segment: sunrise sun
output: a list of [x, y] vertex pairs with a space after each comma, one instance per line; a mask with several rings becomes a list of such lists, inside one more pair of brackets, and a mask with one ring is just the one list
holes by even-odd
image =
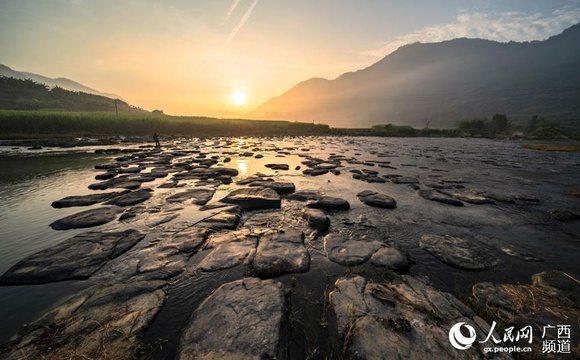
[[230, 99], [233, 104], [238, 106], [245, 105], [246, 103], [246, 94], [240, 91], [237, 91], [229, 96]]

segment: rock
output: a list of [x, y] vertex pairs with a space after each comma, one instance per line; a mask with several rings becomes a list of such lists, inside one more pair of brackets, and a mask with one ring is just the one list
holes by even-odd
[[146, 236], [135, 230], [126, 230], [128, 231], [111, 233], [89, 232], [77, 235], [54, 246], [31, 255], [20, 261], [3, 274], [0, 278], [0, 285], [12, 285], [39, 284], [64, 280], [87, 279], [108, 261], [124, 253]]
[[577, 307], [580, 306], [580, 287], [577, 279], [565, 272], [555, 270], [551, 270], [532, 275], [533, 285], [540, 286], [552, 293], [558, 296], [564, 297], [573, 302]]
[[120, 214], [119, 221], [121, 221], [131, 219], [144, 212], [146, 208], [143, 206], [137, 206], [126, 209], [121, 215]]
[[291, 194], [295, 192], [295, 186], [293, 183], [289, 182], [264, 181], [263, 181], [254, 181], [247, 186], [254, 187], [263, 187], [270, 188], [277, 192], [278, 194], [282, 195]]
[[242, 263], [255, 249], [257, 245], [257, 238], [249, 236], [238, 238], [232, 236], [213, 248], [211, 252], [199, 263], [198, 267], [205, 271], [212, 271], [234, 267]]
[[118, 163], [112, 163], [108, 164], [98, 164], [94, 166], [94, 169], [101, 170], [105, 170], [116, 169], [120, 168], [120, 164]]
[[287, 198], [290, 200], [303, 201], [307, 201], [313, 199], [313, 200], [317, 200], [321, 198], [322, 196], [318, 191], [312, 190], [307, 190], [303, 191], [299, 191], [289, 195]]
[[418, 184], [419, 182], [417, 178], [410, 177], [396, 176], [392, 176], [394, 177], [390, 177], [391, 182], [392, 182], [396, 184]]
[[318, 176], [323, 175], [328, 173], [330, 171], [327, 169], [316, 168], [312, 169], [309, 169], [303, 170], [303, 174], [313, 176]]
[[213, 231], [228, 230], [234, 230], [238, 227], [240, 220], [240, 216], [239, 211], [234, 210], [230, 211], [222, 211], [215, 215], [207, 218], [200, 222], [200, 225], [208, 228]]
[[447, 235], [442, 236], [426, 234], [422, 236], [419, 246], [445, 263], [458, 268], [466, 270], [473, 270], [477, 271], [486, 270], [499, 264], [500, 260], [496, 256], [491, 253], [480, 243], [476, 241], [471, 241]]
[[55, 230], [64, 230], [76, 228], [84, 228], [98, 226], [109, 222], [115, 219], [119, 210], [112, 207], [99, 207], [101, 208], [92, 209], [73, 214], [53, 222], [49, 225]]
[[273, 170], [289, 170], [289, 165], [287, 164], [267, 164], [264, 166]]
[[213, 196], [216, 190], [212, 189], [196, 188], [198, 189], [194, 189], [172, 195], [167, 198], [166, 201], [171, 203], [176, 202], [182, 202], [193, 198], [193, 204], [200, 205], [205, 205]]
[[283, 342], [280, 336], [286, 309], [284, 294], [280, 289], [280, 285], [272, 280], [262, 280], [254, 278], [245, 278], [219, 286], [194, 312], [181, 338], [177, 358], [181, 360], [198, 359], [265, 359], [284, 358]]
[[127, 193], [129, 191], [123, 191], [119, 192], [115, 192], [92, 194], [88, 195], [76, 196], [69, 196], [59, 200], [52, 202], [51, 206], [55, 208], [62, 208], [78, 206], [87, 206], [106, 201], [110, 199], [114, 198]]
[[80, 293], [46, 314], [38, 320], [28, 325], [0, 349], [0, 359], [38, 359], [42, 358], [53, 359], [93, 359], [107, 357], [118, 359], [127, 359], [134, 358], [139, 348], [139, 339], [154, 319], [167, 297], [164, 288], [166, 281], [150, 281], [148, 282], [133, 282], [109, 285], [98, 285]]
[[[382, 284], [370, 283], [360, 276], [352, 278], [342, 278], [337, 280], [334, 291], [330, 295], [330, 301], [337, 316], [339, 333], [345, 338], [345, 350], [348, 357], [364, 359], [382, 359], [387, 358], [410, 359], [448, 358], [459, 359], [485, 359], [484, 345], [476, 341], [468, 351], [456, 350], [449, 342], [449, 333], [452, 326], [460, 322], [468, 323], [481, 337], [490, 327], [470, 309], [448, 293], [442, 293], [410, 276], [398, 276], [394, 274]], [[497, 358], [511, 358], [505, 354], [495, 354]]]
[[350, 205], [348, 201], [340, 198], [326, 196], [320, 197], [322, 198], [308, 200], [306, 206], [312, 208], [327, 210], [346, 210], [350, 209]]
[[322, 210], [306, 208], [302, 210], [302, 217], [308, 221], [309, 226], [323, 233], [325, 233], [329, 230], [331, 222], [329, 218]]
[[375, 207], [386, 208], [395, 208], [397, 203], [393, 198], [389, 196], [384, 194], [380, 194], [376, 192], [366, 190], [357, 194], [358, 199], [367, 205]]
[[402, 253], [398, 249], [390, 247], [381, 247], [377, 252], [373, 254], [370, 260], [373, 265], [383, 267], [394, 270], [398, 272], [408, 272], [410, 266], [408, 258]]
[[418, 195], [425, 199], [437, 202], [439, 202], [455, 206], [463, 206], [464, 204], [460, 201], [450, 197], [436, 190], [430, 190], [424, 189], [418, 191]]
[[250, 187], [248, 188], [241, 188], [233, 191], [224, 198], [220, 200], [221, 202], [238, 205], [242, 210], [258, 210], [276, 208], [281, 208], [281, 200], [279, 194], [275, 191], [269, 188], [257, 187]]
[[561, 210], [555, 209], [549, 211], [548, 214], [551, 219], [563, 222], [571, 222], [580, 219], [580, 215], [577, 214], [573, 212], [566, 210]]
[[260, 277], [265, 276], [277, 276], [289, 273], [298, 273], [307, 272], [310, 267], [310, 256], [307, 250], [304, 246], [304, 233], [300, 231], [291, 231], [283, 233], [266, 233], [260, 238], [256, 253], [250, 262], [250, 266], [253, 272]]
[[476, 193], [450, 193], [444, 192], [444, 194], [451, 196], [457, 199], [468, 203], [475, 204], [495, 204], [495, 202], [491, 199]]
[[335, 234], [327, 234], [324, 239], [324, 250], [327, 258], [339, 264], [349, 266], [361, 264], [369, 260], [374, 253], [379, 249], [383, 243], [379, 241], [355, 240], [349, 240], [346, 236]]
[[138, 204], [147, 200], [152, 196], [152, 189], [142, 189], [140, 190], [132, 191], [111, 199], [104, 203], [110, 205], [115, 205], [123, 207], [124, 206], [132, 206]]

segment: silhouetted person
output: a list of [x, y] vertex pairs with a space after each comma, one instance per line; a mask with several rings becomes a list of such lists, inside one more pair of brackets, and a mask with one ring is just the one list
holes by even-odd
[[159, 139], [159, 135], [156, 133], [155, 132], [152, 136], [155, 141], [155, 147], [157, 148], [161, 148], [160, 142]]

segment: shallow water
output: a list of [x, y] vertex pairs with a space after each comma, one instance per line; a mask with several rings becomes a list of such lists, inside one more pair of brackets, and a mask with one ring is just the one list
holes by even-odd
[[[297, 190], [317, 189], [330, 196], [342, 197], [351, 203], [351, 211], [332, 214], [332, 230], [360, 235], [371, 234], [406, 251], [414, 261], [410, 272], [439, 289], [456, 293], [468, 293], [471, 285], [484, 281], [515, 283], [529, 283], [531, 274], [550, 269], [564, 270], [579, 275], [577, 263], [580, 253], [580, 224], [551, 221], [546, 214], [551, 208], [580, 210], [580, 200], [568, 194], [579, 187], [580, 171], [580, 153], [545, 152], [523, 149], [523, 142], [476, 139], [434, 139], [330, 138], [290, 138], [286, 139], [216, 139], [172, 144], [172, 152], [197, 148], [208, 155], [230, 156], [233, 161], [219, 166], [234, 167], [241, 173], [234, 181], [262, 172], [278, 180], [294, 182]], [[114, 161], [115, 156], [95, 155], [90, 152], [58, 153], [45, 150], [41, 153], [4, 148], [0, 150], [0, 203], [0, 274], [27, 256], [86, 230], [55, 231], [48, 226], [52, 221], [88, 208], [52, 209], [51, 202], [67, 196], [94, 193], [86, 187], [95, 182], [94, 164]], [[338, 356], [341, 344], [337, 340], [333, 315], [325, 300], [337, 277], [354, 271], [329, 261], [322, 255], [320, 239], [308, 243], [313, 265], [308, 273], [287, 275], [278, 278], [289, 293], [291, 321], [289, 331], [291, 358], [301, 358], [312, 354]], [[208, 252], [201, 251], [189, 260], [190, 268], [171, 283], [167, 302], [145, 336], [144, 357], [170, 358], [174, 356], [181, 332], [193, 310], [219, 285], [245, 276], [243, 266], [210, 273], [195, 272], [194, 267]], [[21, 326], [71, 294], [98, 281], [110, 281], [105, 269], [86, 281], [74, 281], [32, 286], [0, 286], [0, 318], [5, 320], [0, 328], [0, 345], [14, 334]], [[441, 179], [464, 181], [465, 188], [491, 191], [505, 195], [537, 198], [540, 202], [518, 201], [514, 204], [479, 205], [467, 204], [460, 208], [424, 200], [408, 185], [368, 183], [352, 179], [350, 169], [372, 169], [381, 175], [394, 174], [417, 177], [423, 184]], [[421, 237], [425, 233], [446, 234], [481, 239], [503, 262], [496, 267], [482, 272], [463, 271], [445, 264], [417, 246]], [[157, 189], [158, 185], [167, 182], [166, 178], [142, 185], [154, 189], [154, 196], [142, 205], [180, 215], [175, 219], [154, 229], [148, 225], [151, 219], [146, 216], [123, 223], [113, 222], [93, 229], [101, 230], [136, 228], [150, 234], [137, 248], [144, 246], [158, 234], [208, 216], [194, 205], [168, 205], [164, 199], [180, 189]], [[315, 178], [302, 175], [304, 156], [327, 159], [331, 153], [360, 161], [375, 161], [375, 166], [342, 162], [341, 175], [326, 174]], [[355, 195], [361, 190], [373, 190], [390, 195], [397, 200], [397, 208], [392, 210], [371, 208], [361, 203]], [[541, 258], [544, 262], [528, 262], [507, 255], [500, 250], [506, 244], [522, 248]], [[366, 265], [353, 270], [380, 281], [380, 271]], [[366, 218], [375, 228], [350, 227], [340, 224], [346, 219], [356, 222]], [[232, 184], [219, 187], [212, 201], [216, 201], [238, 186]], [[273, 171], [263, 166], [269, 163], [289, 164], [289, 171]], [[261, 158], [238, 156], [244, 150], [265, 155]], [[299, 219], [288, 219], [287, 225], [303, 226]], [[299, 207], [296, 203], [284, 200], [283, 208]], [[379, 162], [388, 162], [394, 169], [379, 167]], [[195, 181], [182, 181], [187, 187]], [[113, 262], [123, 262], [123, 255]]]

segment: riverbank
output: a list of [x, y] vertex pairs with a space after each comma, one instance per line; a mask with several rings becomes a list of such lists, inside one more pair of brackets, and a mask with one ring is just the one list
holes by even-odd
[[[34, 289], [40, 283], [72, 283], [82, 287], [71, 299], [60, 298], [40, 320], [33, 321], [0, 349], [2, 357], [35, 356], [61, 357], [158, 358], [213, 356], [299, 358], [331, 357], [418, 356], [483, 358], [486, 345], [475, 343], [470, 350], [456, 350], [448, 340], [451, 327], [462, 320], [484, 338], [494, 320], [500, 337], [509, 326], [534, 326], [534, 354], [541, 356], [541, 325], [572, 325], [571, 343], [578, 343], [577, 305], [572, 302], [577, 260], [578, 199], [569, 193], [576, 187], [580, 161], [577, 153], [543, 152], [522, 148], [519, 142], [472, 139], [396, 139], [333, 137], [295, 137], [291, 138], [223, 138], [183, 140], [165, 145], [161, 150], [147, 148], [113, 151], [103, 148], [93, 167], [75, 178], [75, 190], [67, 192], [68, 183], [47, 204], [48, 219], [36, 225], [55, 236], [54, 242], [4, 265], [6, 271], [0, 278], [3, 288]], [[508, 302], [529, 290], [516, 284], [528, 284], [542, 303]], [[547, 307], [553, 317], [542, 315]], [[506, 293], [492, 290], [496, 285]]]

